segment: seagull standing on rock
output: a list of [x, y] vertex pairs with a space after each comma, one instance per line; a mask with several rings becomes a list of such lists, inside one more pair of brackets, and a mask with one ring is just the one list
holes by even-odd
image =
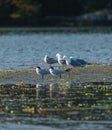
[[66, 63], [67, 65], [71, 65], [73, 67], [83, 67], [87, 65], [89, 65], [91, 64], [86, 61], [82, 59], [74, 59], [71, 55], [68, 62], [68, 60], [66, 60]]
[[64, 74], [72, 70], [70, 69], [72, 68], [64, 70], [59, 70], [55, 69], [52, 67], [50, 67], [49, 70], [50, 74], [54, 76], [55, 76], [55, 75], [60, 77], [61, 79], [61, 74]]
[[36, 72], [37, 74], [42, 76], [42, 80], [44, 77], [44, 75], [50, 74], [49, 69], [42, 69], [38, 66], [37, 68], [36, 66]]
[[45, 63], [50, 64], [50, 66], [51, 68], [51, 64], [59, 63], [58, 62], [56, 59], [49, 57], [46, 55], [45, 54], [44, 61]]

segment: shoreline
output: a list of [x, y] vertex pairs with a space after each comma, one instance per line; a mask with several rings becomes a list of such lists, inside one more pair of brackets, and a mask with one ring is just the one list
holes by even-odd
[[[110, 116], [112, 112], [111, 106], [112, 88], [112, 66], [107, 66], [95, 65], [93, 66], [89, 66], [81, 68], [82, 67], [77, 67], [73, 69], [71, 74], [70, 74], [68, 78], [68, 75], [63, 75], [63, 78], [61, 79], [49, 75], [43, 80], [42, 81], [41, 77], [36, 74], [35, 70], [19, 70], [0, 72], [0, 82], [1, 102], [1, 107], [0, 109], [5, 121], [3, 122], [7, 122], [7, 118], [10, 114], [10, 119], [16, 116], [17, 121], [21, 116], [21, 124], [26, 123], [24, 122], [23, 121], [25, 116], [25, 120], [26, 119], [30, 117], [34, 117], [38, 118], [43, 117], [49, 119], [49, 117], [60, 119], [66, 119], [81, 121], [88, 121], [93, 120], [91, 121], [96, 121], [112, 120], [112, 116]], [[1, 84], [2, 82], [5, 84]]]
[[11, 70], [1, 71], [0, 74], [0, 84], [18, 84], [22, 81], [26, 83], [26, 84], [30, 84], [45, 83], [53, 83], [60, 82], [64, 83], [68, 81], [69, 82], [100, 82], [112, 82], [112, 74], [111, 69], [112, 71], [112, 65], [90, 65], [92, 66], [82, 67], [76, 67], [71, 70], [73, 71], [69, 73], [71, 74], [63, 75], [61, 79], [58, 78], [51, 75], [46, 75], [44, 79], [42, 79], [40, 75], [37, 75], [34, 69], [28, 70]]

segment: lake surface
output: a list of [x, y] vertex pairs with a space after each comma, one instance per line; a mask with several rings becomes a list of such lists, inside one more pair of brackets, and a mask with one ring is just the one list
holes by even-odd
[[56, 53], [60, 53], [62, 56], [66, 54], [67, 57], [72, 56], [75, 58], [81, 58], [88, 61], [89, 62], [101, 64], [112, 64], [112, 35], [111, 28], [105, 28], [101, 29], [97, 28], [82, 29], [72, 28], [60, 28], [59, 30], [54, 28], [55, 29], [49, 28], [45, 29], [31, 28], [1, 28], [0, 31], [0, 69], [1, 71], [5, 70], [24, 69], [30, 69], [35, 66], [38, 65], [44, 67], [49, 66], [44, 63], [43, 59], [46, 54], [51, 57], [56, 57]]
[[[0, 71], [8, 70], [25, 69], [31, 69], [37, 65], [44, 67], [49, 66], [44, 63], [43, 59], [46, 54], [52, 57], [55, 57], [56, 53], [60, 53], [62, 56], [66, 55], [67, 57], [72, 56], [75, 58], [81, 58], [89, 62], [99, 64], [112, 65], [112, 28], [58, 28], [60, 29], [54, 28], [1, 28], [0, 31]], [[12, 87], [7, 91], [8, 87], [5, 91], [4, 87], [1, 87], [2, 93], [0, 98], [1, 106], [5, 110], [0, 112], [0, 130], [19, 130], [19, 129], [23, 130], [27, 129], [28, 130], [63, 130], [61, 129], [70, 130], [112, 130], [112, 121], [106, 118], [104, 119], [105, 114], [105, 110], [109, 107], [110, 113], [106, 110], [107, 114], [111, 114], [111, 98], [109, 95], [109, 97], [105, 96], [104, 100], [105, 99], [109, 100], [110, 102], [106, 102], [105, 109], [102, 109], [102, 115], [100, 115], [104, 120], [97, 119], [92, 120], [87, 119], [83, 120], [83, 118], [79, 119], [69, 118], [61, 118], [56, 116], [50, 115], [47, 117], [41, 117], [43, 116], [38, 117], [38, 115], [33, 117], [29, 116], [13, 115], [15, 111], [22, 110], [28, 105], [31, 107], [31, 103], [29, 99], [33, 100], [34, 97], [30, 93], [32, 91], [29, 91], [29, 97], [26, 92], [24, 97], [23, 89], [22, 91], [20, 88], [18, 92], [14, 86], [10, 86]], [[80, 87], [78, 87], [78, 91], [74, 91], [79, 98], [80, 92]], [[88, 105], [92, 103], [88, 102], [85, 98], [85, 104]], [[76, 110], [75, 113], [68, 113], [71, 114], [78, 115]], [[99, 108], [101, 103], [103, 106], [103, 102], [97, 104]], [[91, 89], [86, 91], [91, 93]], [[111, 90], [112, 85], [108, 86]], [[94, 101], [91, 106], [94, 107]], [[82, 103], [78, 105], [80, 105], [84, 103], [81, 99]], [[61, 96], [62, 100], [65, 99]], [[24, 91], [27, 92], [27, 88]], [[8, 113], [8, 116], [4, 115]], [[86, 112], [85, 115], [89, 115]], [[90, 116], [86, 117], [90, 119]], [[103, 97], [101, 94], [101, 99]], [[9, 110], [7, 105], [9, 105]], [[35, 99], [34, 102], [36, 104]], [[59, 105], [62, 103], [61, 101]], [[79, 118], [81, 117], [76, 116]], [[44, 100], [41, 101], [44, 102]], [[94, 91], [94, 86], [93, 89]], [[10, 94], [9, 92], [10, 89]], [[95, 93], [96, 95], [96, 90]]]

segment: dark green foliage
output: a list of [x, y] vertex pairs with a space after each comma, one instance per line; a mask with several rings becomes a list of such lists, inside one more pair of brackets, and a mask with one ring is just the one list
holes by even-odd
[[[80, 15], [87, 12], [90, 12], [98, 10], [107, 9], [107, 8], [110, 9], [112, 8], [112, 0], [0, 0], [0, 16], [1, 24], [2, 26], [4, 22], [5, 26], [7, 23], [11, 23], [15, 24], [15, 25], [19, 23], [24, 24], [29, 23], [33, 24], [37, 22], [40, 18], [44, 18], [48, 17], [48, 16], [57, 18], [61, 17], [62, 18], [79, 16]], [[46, 20], [45, 22], [47, 22]], [[40, 22], [41, 24], [41, 21]]]
[[37, 14], [38, 14], [39, 10], [39, 9], [41, 6], [38, 1], [39, 0], [34, 1], [30, 0], [23, 0], [25, 1], [19, 0], [21, 1], [15, 0], [8, 0], [9, 6], [11, 7], [11, 11], [10, 16], [12, 18], [24, 18], [31, 17]]

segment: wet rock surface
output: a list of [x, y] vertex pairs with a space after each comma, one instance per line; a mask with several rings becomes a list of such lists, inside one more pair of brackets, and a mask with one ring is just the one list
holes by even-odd
[[42, 75], [37, 75], [35, 71], [36, 70], [20, 70], [8, 71], [0, 72], [0, 84], [18, 84], [22, 81], [23, 81], [28, 84], [32, 84], [43, 83], [52, 82], [50, 83], [55, 82], [55, 83], [60, 82], [65, 82], [70, 81], [83, 83], [84, 82], [112, 82], [112, 67], [111, 65], [107, 66], [103, 65], [91, 65], [93, 66], [81, 67], [76, 67], [71, 69], [73, 70], [69, 73], [65, 75], [62, 75], [62, 78], [57, 77], [50, 75], [46, 75], [43, 80], [41, 76]]
[[4, 121], [5, 121], [5, 117], [9, 117], [11, 118], [16, 116], [17, 117], [52, 117], [64, 119], [81, 120], [112, 120], [112, 70], [112, 66], [92, 66], [94, 67], [74, 68], [70, 74], [64, 75], [63, 76], [61, 80], [59, 77], [53, 77], [50, 75], [46, 76], [44, 80], [39, 76], [36, 74], [34, 70], [22, 71], [15, 71], [1, 72], [0, 77], [0, 83], [1, 81], [0, 90], [0, 103], [1, 101], [0, 110], [0, 114], [4, 117]]

